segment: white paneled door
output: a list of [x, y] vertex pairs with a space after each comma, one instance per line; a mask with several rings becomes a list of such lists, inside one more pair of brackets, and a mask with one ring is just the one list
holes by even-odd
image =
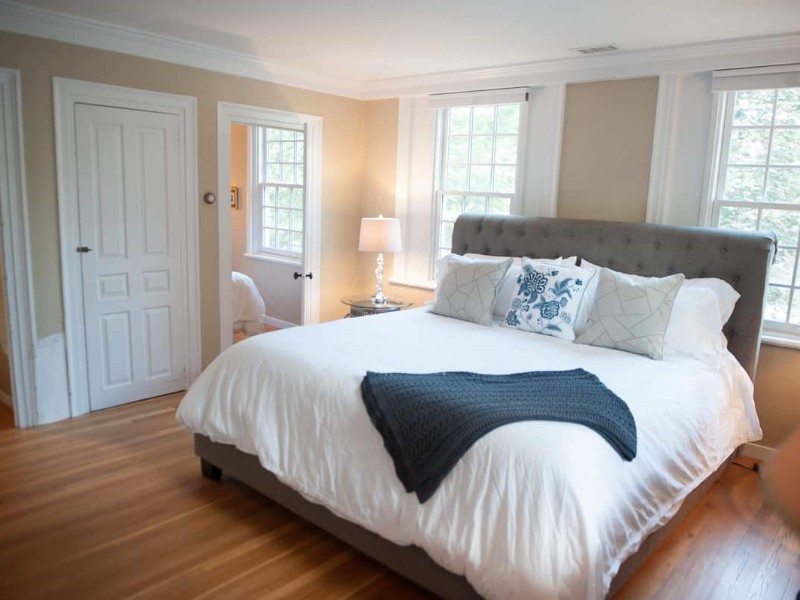
[[81, 256], [86, 351], [91, 411], [186, 389], [188, 383], [187, 366], [188, 350], [186, 292], [186, 219], [182, 185], [183, 153], [179, 117], [172, 114], [81, 104], [75, 104], [75, 114], [80, 243], [75, 249]]

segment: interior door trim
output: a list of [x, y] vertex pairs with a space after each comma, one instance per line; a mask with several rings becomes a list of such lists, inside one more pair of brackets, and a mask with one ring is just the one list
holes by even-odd
[[66, 353], [71, 417], [89, 412], [88, 372], [85, 345], [80, 256], [74, 249], [80, 245], [78, 210], [77, 167], [75, 140], [75, 105], [80, 103], [127, 109], [152, 111], [178, 115], [183, 139], [184, 196], [187, 222], [186, 250], [188, 361], [187, 370], [190, 382], [199, 375], [201, 368], [199, 261], [199, 231], [197, 195], [197, 101], [194, 97], [155, 92], [54, 77], [53, 82], [56, 150], [62, 290], [65, 324]]

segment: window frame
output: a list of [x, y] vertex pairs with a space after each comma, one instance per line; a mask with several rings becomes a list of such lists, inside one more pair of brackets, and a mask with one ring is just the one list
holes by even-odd
[[[761, 224], [762, 210], [784, 210], [800, 213], [800, 203], [770, 202], [763, 199], [756, 201], [727, 200], [722, 197], [728, 173], [728, 159], [733, 128], [733, 115], [736, 93], [743, 90], [730, 90], [719, 93], [714, 109], [716, 113], [712, 130], [712, 140], [709, 146], [710, 168], [705, 218], [700, 221], [712, 227], [718, 228], [721, 209], [727, 207], [752, 208], [758, 210], [757, 219], [757, 226]], [[770, 320], [764, 315], [762, 319], [762, 340], [770, 344], [795, 348], [800, 348], [800, 324]], [[791, 285], [767, 283], [767, 289], [774, 285], [781, 288], [789, 288], [787, 320], [792, 314], [792, 304], [800, 293], [800, 234], [793, 245], [783, 244], [778, 240], [779, 249], [795, 249], [793, 280]], [[776, 109], [774, 103], [772, 117], [769, 127], [770, 132], [766, 152], [762, 190], [766, 190], [766, 179], [769, 174], [770, 156], [775, 128]], [[772, 90], [777, 94], [781, 88], [766, 88]], [[754, 127], [766, 128], [766, 125]]]
[[[249, 127], [249, 145], [250, 151], [248, 157], [249, 189], [249, 202], [247, 208], [247, 257], [256, 259], [302, 267], [305, 257], [306, 216], [308, 187], [308, 128], [302, 123], [276, 122]], [[281, 188], [301, 189], [303, 193], [301, 216], [303, 225], [301, 251], [297, 252], [268, 247], [263, 244], [263, 195], [269, 186], [277, 186]], [[292, 131], [303, 133], [303, 151], [302, 162], [292, 163], [303, 165], [303, 184], [275, 183], [266, 181], [267, 177], [264, 173], [267, 167], [267, 129], [274, 129]], [[290, 228], [290, 232], [296, 231]]]
[[[446, 107], [436, 109], [435, 121], [434, 166], [433, 188], [432, 193], [432, 211], [429, 260], [429, 276], [431, 280], [435, 278], [435, 265], [440, 256], [440, 239], [443, 217], [443, 197], [448, 193], [464, 196], [471, 195], [489, 197], [501, 197], [510, 199], [509, 215], [518, 215], [523, 213], [522, 199], [525, 180], [526, 155], [529, 111], [529, 100], [518, 102], [499, 102], [495, 104], [480, 104]], [[510, 105], [519, 105], [519, 117], [516, 135], [517, 139], [516, 167], [514, 192], [471, 192], [467, 190], [444, 190], [444, 184], [446, 178], [447, 160], [448, 114], [454, 108], [474, 108], [478, 106], [492, 106], [496, 108]], [[471, 121], [468, 140], [473, 138]], [[495, 128], [491, 135], [495, 140], [498, 135]], [[473, 164], [469, 160], [468, 165]]]

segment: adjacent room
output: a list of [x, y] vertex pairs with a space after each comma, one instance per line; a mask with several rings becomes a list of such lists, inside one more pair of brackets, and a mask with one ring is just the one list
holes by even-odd
[[795, 0], [630, 3], [624, 0], [375, 2], [0, 0], [0, 562], [0, 598], [373, 598], [800, 599], [800, 7]]

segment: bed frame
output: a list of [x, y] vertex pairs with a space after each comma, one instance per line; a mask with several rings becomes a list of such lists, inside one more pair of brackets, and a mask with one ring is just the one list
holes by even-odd
[[[599, 221], [476, 215], [461, 215], [454, 226], [452, 251], [458, 254], [475, 253], [503, 256], [525, 256], [540, 258], [577, 255], [599, 265], [647, 276], [664, 276], [682, 271], [687, 278], [716, 277], [729, 282], [742, 296], [724, 330], [730, 349], [753, 380], [759, 351], [763, 306], [769, 266], [774, 256], [776, 241], [772, 234], [735, 232], [722, 230]], [[309, 502], [262, 467], [255, 456], [243, 453], [231, 445], [218, 444], [201, 435], [195, 435], [195, 453], [200, 457], [203, 476], [218, 480], [223, 472], [237, 479], [442, 598], [451, 599], [480, 598], [465, 578], [439, 567], [420, 547], [398, 546], [363, 528], [336, 516], [323, 506]], [[637, 551], [622, 564], [611, 585], [608, 596], [613, 595], [707, 492], [732, 459], [733, 454], [722, 466], [695, 489], [684, 501], [680, 510], [666, 525], [650, 534]]]

